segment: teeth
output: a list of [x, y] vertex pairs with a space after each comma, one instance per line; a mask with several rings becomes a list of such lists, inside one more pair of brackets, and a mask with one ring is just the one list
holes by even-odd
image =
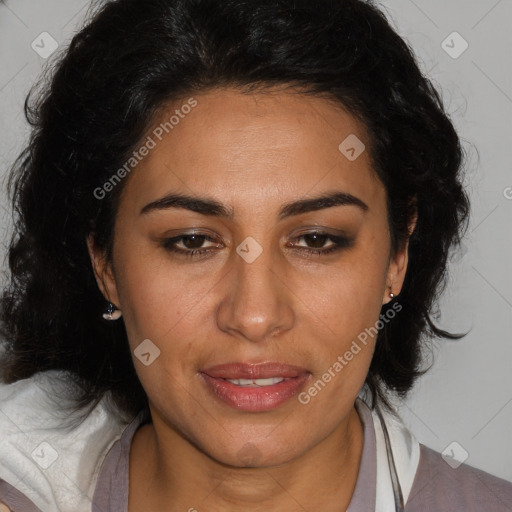
[[276, 384], [288, 379], [281, 377], [272, 377], [274, 378], [256, 379], [224, 379], [229, 382], [244, 387], [257, 387], [268, 386]]

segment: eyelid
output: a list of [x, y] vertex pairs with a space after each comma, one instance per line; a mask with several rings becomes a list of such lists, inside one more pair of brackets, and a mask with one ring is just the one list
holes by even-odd
[[[209, 242], [219, 242], [209, 234], [199, 231], [193, 231], [191, 232], [187, 232], [179, 234], [175, 236], [170, 237], [166, 237], [161, 241], [165, 245], [172, 245], [180, 242], [182, 239], [194, 236], [200, 237], [204, 238], [204, 242], [208, 241]], [[187, 251], [183, 249], [182, 252], [191, 252], [193, 249]], [[209, 249], [210, 247], [205, 248], [200, 249]]]
[[303, 227], [293, 234], [293, 238], [301, 236], [312, 234], [318, 234], [331, 236], [335, 237], [339, 237], [352, 238], [345, 230], [332, 228], [325, 228], [321, 226], [317, 226], [309, 226]]
[[306, 246], [294, 245], [290, 246], [292, 250], [297, 250], [308, 253], [321, 255], [325, 255], [338, 252], [346, 248], [352, 248], [355, 238], [346, 236], [345, 234], [337, 235], [332, 234], [326, 231], [317, 230], [315, 231], [305, 232], [295, 237], [293, 240], [296, 241], [310, 235], [315, 235], [324, 236], [327, 241], [331, 240], [331, 244], [322, 248], [311, 248]]
[[328, 240], [334, 241], [339, 240], [348, 240], [348, 238], [344, 236], [336, 235], [323, 231], [317, 230], [319, 231], [316, 231], [306, 232], [298, 235], [291, 239], [294, 241], [302, 239], [308, 236], [312, 236], [316, 235], [321, 237], [325, 237]]

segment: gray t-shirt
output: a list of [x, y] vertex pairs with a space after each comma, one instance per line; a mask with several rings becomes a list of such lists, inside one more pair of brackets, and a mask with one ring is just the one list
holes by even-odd
[[[512, 483], [508, 482], [465, 464], [454, 469], [443, 460], [442, 455], [425, 446], [420, 444], [420, 460], [413, 484], [405, 508], [405, 512], [512, 512]], [[110, 449], [102, 465], [95, 489], [91, 508], [92, 512], [127, 512], [129, 483], [129, 455], [131, 442], [135, 433], [142, 425], [142, 412], [124, 430], [121, 437]], [[355, 404], [363, 425], [364, 439], [362, 455], [355, 489], [349, 506], [346, 512], [374, 512], [376, 496], [376, 438], [371, 412], [367, 405], [358, 400]], [[8, 483], [0, 479], [0, 502], [4, 503], [14, 512], [51, 512], [40, 510], [25, 496]]]

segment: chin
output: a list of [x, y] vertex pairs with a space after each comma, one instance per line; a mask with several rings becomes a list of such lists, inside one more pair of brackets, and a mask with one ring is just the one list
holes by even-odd
[[208, 455], [219, 463], [233, 467], [244, 468], [264, 468], [280, 466], [289, 462], [298, 456], [296, 445], [292, 446], [287, 446], [282, 442], [275, 440], [271, 442], [266, 441], [256, 442], [249, 441], [247, 442], [234, 442], [232, 439], [229, 444], [229, 448], [220, 450], [218, 445], [212, 450], [207, 450]]

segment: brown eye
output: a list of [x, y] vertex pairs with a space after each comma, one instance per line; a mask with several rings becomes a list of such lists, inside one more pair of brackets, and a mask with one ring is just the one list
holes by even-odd
[[195, 235], [186, 235], [181, 237], [182, 243], [185, 247], [187, 249], [197, 249], [201, 247], [204, 243], [206, 237], [203, 235], [199, 235], [193, 234]]
[[[211, 252], [215, 246], [214, 244], [204, 248], [203, 245], [206, 241], [211, 242], [215, 242], [215, 240], [206, 234], [196, 233], [191, 233], [189, 234], [185, 234], [163, 240], [162, 245], [167, 251], [188, 257], [192, 257], [196, 255], [202, 255]], [[181, 244], [182, 247], [177, 246]]]
[[303, 235], [303, 238], [310, 244], [308, 245], [314, 248], [323, 248], [325, 244], [326, 241], [330, 239], [330, 237], [326, 234], [310, 233], [312, 234]]
[[[295, 239], [296, 240], [304, 239], [306, 246], [298, 245], [292, 246], [298, 250], [305, 251], [306, 253], [323, 255], [335, 252], [347, 247], [349, 247], [353, 244], [353, 240], [343, 236], [338, 236], [323, 232], [312, 232], [303, 234]], [[330, 240], [332, 243], [326, 246], [324, 245]]]

